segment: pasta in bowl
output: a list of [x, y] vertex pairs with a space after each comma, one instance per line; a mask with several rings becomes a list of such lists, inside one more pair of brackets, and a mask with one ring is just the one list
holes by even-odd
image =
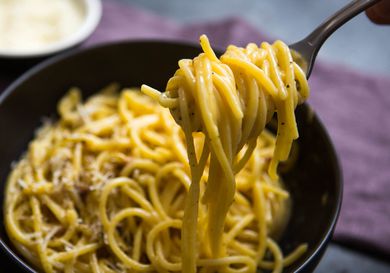
[[[74, 270], [82, 272], [86, 270], [143, 271], [180, 272], [181, 248], [181, 219], [184, 213], [185, 197], [190, 185], [190, 169], [186, 158], [185, 137], [169, 113], [151, 100], [133, 90], [120, 93], [112, 92], [112, 87], [82, 103], [79, 91], [73, 90], [59, 103], [59, 122], [44, 126], [30, 148], [26, 158], [33, 157], [41, 171], [40, 183], [23, 185], [25, 179], [15, 178], [15, 188], [25, 195], [29, 195], [27, 205], [21, 205], [14, 200], [14, 211], [21, 216], [35, 215], [25, 224], [32, 247], [37, 252], [27, 251], [32, 257], [29, 262], [34, 264], [34, 257], [44, 257], [47, 262], [43, 270]], [[295, 210], [302, 203], [294, 197], [294, 183], [288, 184], [296, 179], [299, 165], [307, 160], [297, 160], [296, 166], [283, 179], [286, 188], [277, 180], [269, 178], [267, 172], [275, 141], [270, 133], [264, 133], [260, 138], [253, 154], [237, 176], [237, 197], [231, 207], [232, 211], [226, 221], [227, 226], [224, 240], [228, 240], [228, 258], [212, 257], [207, 248], [200, 255], [197, 265], [202, 272], [217, 272], [218, 268], [229, 266], [228, 270], [253, 273], [256, 269], [250, 257], [256, 254], [259, 237], [257, 219], [259, 213], [268, 213], [265, 225], [270, 231], [266, 236], [284, 225], [283, 220], [289, 209], [286, 201], [290, 191], [292, 197], [291, 214], [287, 228], [283, 234], [294, 233], [294, 216], [305, 213]], [[281, 236], [282, 253], [293, 253], [285, 259], [286, 271], [299, 268], [317, 251], [324, 239], [317, 234], [317, 242], [292, 234], [288, 236], [291, 241], [283, 246], [286, 235]], [[139, 85], [139, 81], [153, 83], [153, 79], [146, 80], [144, 75], [134, 82], [131, 78], [138, 75], [126, 76], [132, 82], [121, 81], [127, 73], [127, 66], [112, 68], [123, 71], [111, 77], [105, 74], [104, 79], [115, 80], [125, 85]], [[270, 254], [265, 254], [263, 263], [259, 268], [270, 269], [277, 263]], [[264, 211], [259, 204], [254, 206], [253, 192], [265, 194]], [[329, 234], [332, 227], [333, 216], [321, 223], [323, 235]], [[63, 186], [57, 192], [43, 182], [47, 179]], [[195, 149], [206, 141], [198, 134], [194, 139]], [[78, 197], [71, 195], [75, 188], [85, 210], [76, 207]], [[269, 249], [276, 250], [274, 240], [270, 238], [265, 240]], [[199, 226], [206, 226], [201, 221], [204, 207], [199, 206]], [[49, 65], [51, 73], [59, 72], [55, 68], [60, 60]], [[252, 186], [251, 180], [262, 180], [261, 188]], [[45, 228], [34, 230], [38, 226], [37, 219], [43, 219]], [[28, 170], [32, 166], [23, 166], [23, 159], [15, 169], [22, 168]], [[204, 173], [201, 186], [204, 190], [208, 176]], [[337, 214], [337, 201], [330, 210], [330, 214]], [[64, 94], [62, 90], [50, 99], [55, 100]], [[296, 263], [288, 264], [299, 254], [303, 254]], [[85, 81], [81, 79], [78, 85], [84, 92]], [[306, 149], [303, 144], [299, 151], [299, 158]], [[276, 225], [269, 219], [283, 219]], [[89, 85], [86, 93], [93, 91], [94, 85]], [[9, 237], [13, 241], [16, 235], [11, 232]], [[185, 51], [196, 51], [183, 45]], [[147, 65], [140, 70], [147, 71], [151, 68]], [[134, 60], [134, 55], [126, 63], [131, 64]], [[248, 180], [255, 170], [255, 179]], [[36, 267], [43, 268], [41, 259]], [[317, 139], [329, 145], [323, 137]], [[246, 255], [231, 255], [245, 251]], [[295, 186], [302, 187], [298, 178]], [[46, 213], [48, 217], [35, 217]], [[307, 135], [302, 131], [303, 142]], [[160, 69], [166, 65], [161, 61]], [[208, 214], [204, 213], [202, 218], [206, 219]], [[329, 171], [328, 175], [338, 175]], [[18, 249], [20, 254], [26, 249]], [[31, 177], [27, 171], [25, 177]], [[59, 145], [55, 150], [53, 144]], [[198, 238], [204, 235], [198, 233]], [[161, 86], [163, 81], [156, 85]]]

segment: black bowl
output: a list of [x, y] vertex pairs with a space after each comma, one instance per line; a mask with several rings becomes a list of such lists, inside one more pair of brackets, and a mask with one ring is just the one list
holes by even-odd
[[[27, 148], [28, 143], [33, 137], [34, 130], [40, 125], [42, 117], [51, 116], [56, 112], [56, 105], [59, 100], [71, 86], [80, 87], [85, 98], [111, 82], [117, 82], [124, 86], [139, 86], [144, 83], [163, 89], [167, 79], [177, 70], [177, 61], [182, 58], [192, 58], [199, 53], [199, 48], [186, 44], [150, 41], [142, 42], [125, 42], [105, 45], [77, 51], [52, 58], [32, 69], [13, 83], [0, 97], [0, 205], [4, 202], [4, 187], [12, 162], [18, 159]], [[300, 137], [297, 142], [299, 149], [299, 157], [294, 168], [284, 175], [285, 183], [290, 191], [293, 199], [291, 219], [280, 241], [283, 250], [288, 252], [301, 243], [306, 241], [309, 246], [307, 253], [299, 260], [284, 271], [287, 272], [312, 272], [322, 256], [332, 235], [341, 204], [342, 184], [339, 165], [335, 152], [328, 135], [318, 119], [306, 104], [298, 107], [296, 114], [299, 127]], [[28, 263], [18, 256], [8, 238], [3, 225], [0, 225], [0, 259], [4, 272], [36, 272]], [[3, 208], [0, 209], [0, 219], [3, 220]]]

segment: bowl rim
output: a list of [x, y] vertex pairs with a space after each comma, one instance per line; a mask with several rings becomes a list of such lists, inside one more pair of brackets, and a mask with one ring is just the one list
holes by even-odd
[[299, 272], [305, 268], [309, 263], [317, 257], [321, 258], [324, 253], [325, 248], [329, 242], [332, 238], [339, 217], [343, 199], [343, 188], [344, 184], [342, 171], [341, 164], [330, 136], [328, 132], [319, 117], [313, 112], [314, 115], [317, 120], [317, 125], [323, 133], [325, 137], [325, 141], [326, 149], [330, 151], [331, 161], [332, 167], [335, 171], [335, 180], [339, 182], [336, 185], [336, 198], [335, 196], [336, 203], [334, 208], [332, 212], [332, 215], [330, 223], [326, 230], [326, 233], [322, 237], [319, 243], [313, 247], [316, 248], [311, 255], [307, 257], [305, 261], [301, 263], [295, 272]]
[[11, 59], [38, 58], [54, 54], [65, 50], [73, 47], [79, 44], [85, 40], [94, 32], [98, 25], [101, 19], [102, 15], [102, 0], [78, 0], [80, 4], [84, 5], [85, 11], [83, 22], [80, 28], [76, 31], [67, 37], [58, 41], [41, 48], [37, 49], [24, 51], [25, 50], [0, 49], [0, 58]]
[[[37, 74], [46, 68], [50, 68], [50, 66], [67, 59], [89, 51], [98, 50], [114, 46], [124, 46], [130, 44], [163, 44], [175, 46], [182, 46], [197, 49], [201, 49], [197, 44], [187, 41], [174, 40], [170, 39], [162, 40], [158, 38], [142, 38], [144, 39], [125, 40], [106, 42], [95, 45], [85, 48], [80, 48], [65, 52], [45, 60], [29, 69], [11, 83], [0, 95], [0, 108], [7, 97], [19, 86], [31, 77]], [[326, 232], [321, 238], [318, 244], [313, 246], [314, 250], [312, 254], [307, 257], [296, 269], [294, 272], [299, 272], [309, 265], [309, 263], [317, 257], [321, 257], [326, 246], [331, 239], [341, 210], [343, 195], [343, 184], [344, 186], [342, 171], [339, 159], [329, 134], [319, 117], [313, 112], [314, 118], [316, 118], [318, 127], [324, 133], [326, 149], [330, 151], [332, 166], [335, 172], [335, 189], [336, 193], [334, 206], [329, 224], [326, 228]], [[0, 251], [7, 255], [21, 268], [30, 273], [39, 273], [23, 260], [23, 258], [15, 252], [0, 238]], [[215, 46], [216, 53], [221, 52], [221, 47]]]

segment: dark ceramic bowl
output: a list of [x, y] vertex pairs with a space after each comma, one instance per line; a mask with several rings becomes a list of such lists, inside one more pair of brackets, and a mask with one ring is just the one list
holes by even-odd
[[[56, 103], [72, 85], [80, 87], [85, 98], [111, 82], [117, 82], [124, 86], [139, 86], [144, 83], [163, 89], [167, 80], [177, 70], [177, 61], [182, 58], [192, 58], [199, 53], [199, 47], [176, 43], [146, 41], [148, 42], [125, 42], [100, 46], [84, 50], [80, 50], [50, 59], [32, 69], [13, 83], [0, 97], [0, 223], [3, 219], [3, 199], [5, 182], [10, 171], [11, 162], [16, 161], [27, 148], [28, 143], [33, 137], [34, 130], [39, 126], [42, 117], [51, 116], [56, 112]], [[299, 127], [300, 137], [297, 143], [299, 150], [299, 157], [293, 169], [284, 175], [284, 180], [292, 196], [292, 214], [287, 228], [280, 241], [283, 251], [288, 252], [304, 241], [310, 245], [307, 253], [290, 267], [286, 268], [284, 272], [312, 272], [322, 256], [332, 235], [340, 207], [342, 192], [342, 184], [339, 166], [335, 152], [327, 133], [319, 120], [306, 104], [298, 107], [296, 114]], [[28, 262], [23, 260], [13, 248], [2, 225], [0, 225], [0, 259], [2, 272], [37, 272]]]

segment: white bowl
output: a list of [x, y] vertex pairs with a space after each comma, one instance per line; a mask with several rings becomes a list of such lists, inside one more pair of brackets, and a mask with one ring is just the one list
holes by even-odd
[[60, 52], [73, 47], [79, 44], [88, 38], [93, 32], [96, 28], [101, 18], [102, 12], [102, 5], [101, 0], [79, 0], [84, 9], [85, 13], [84, 21], [80, 28], [75, 32], [71, 35], [52, 44], [38, 49], [30, 50], [26, 51], [22, 50], [0, 49], [0, 58], [14, 58], [18, 59], [23, 58], [37, 58], [55, 54], [56, 53]]

